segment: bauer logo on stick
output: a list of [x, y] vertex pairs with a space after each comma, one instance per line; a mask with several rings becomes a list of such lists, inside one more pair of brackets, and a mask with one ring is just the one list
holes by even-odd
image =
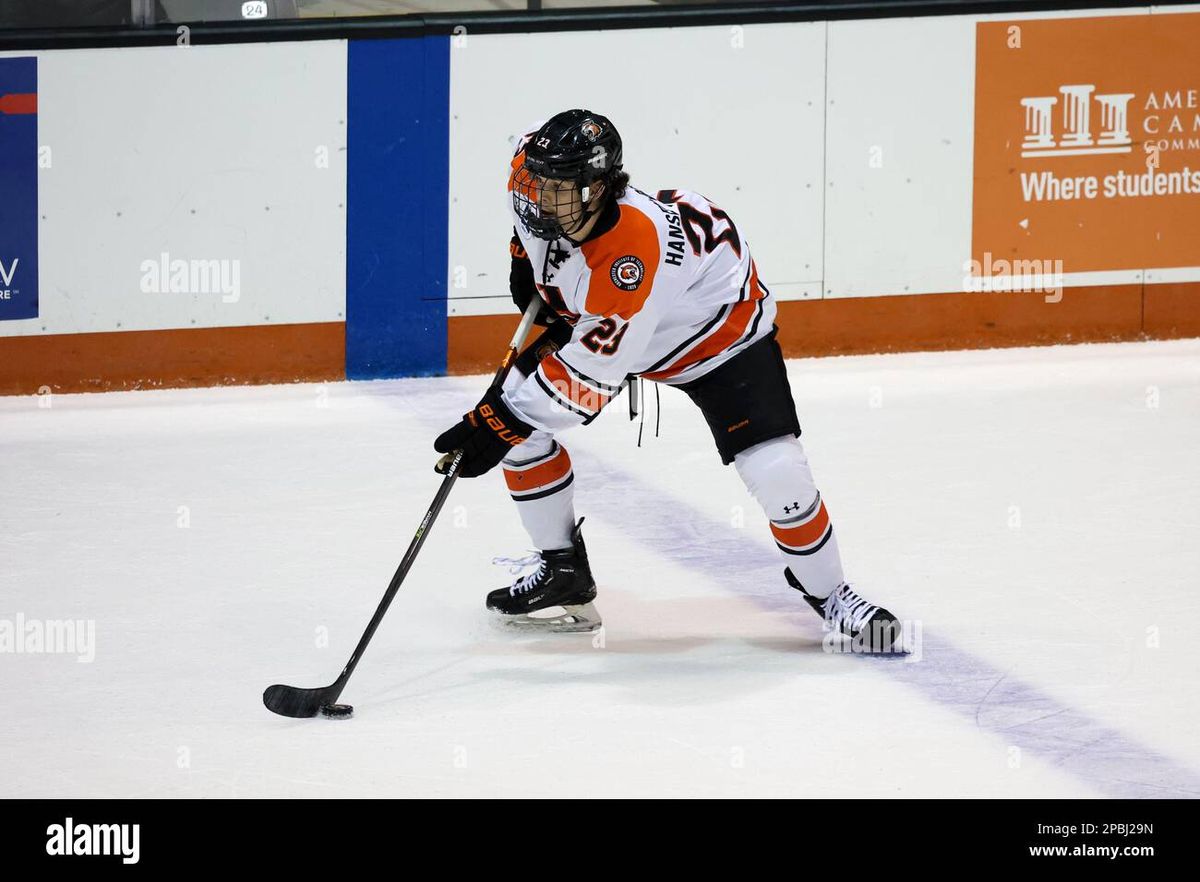
[[644, 265], [638, 257], [630, 255], [618, 259], [613, 263], [610, 274], [613, 284], [623, 290], [630, 291], [637, 289], [641, 282], [644, 274]]

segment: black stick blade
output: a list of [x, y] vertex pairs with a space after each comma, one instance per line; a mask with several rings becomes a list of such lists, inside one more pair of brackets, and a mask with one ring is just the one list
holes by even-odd
[[306, 718], [315, 717], [322, 706], [336, 701], [340, 690], [330, 687], [306, 689], [277, 684], [271, 686], [264, 691], [263, 698], [264, 705], [271, 711], [279, 715], [296, 718]]

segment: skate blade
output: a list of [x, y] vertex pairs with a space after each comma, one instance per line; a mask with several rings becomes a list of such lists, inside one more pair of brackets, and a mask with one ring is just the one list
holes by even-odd
[[603, 624], [599, 613], [594, 604], [590, 602], [583, 605], [553, 607], [528, 614], [508, 615], [497, 613], [496, 621], [502, 628], [527, 633], [589, 633], [600, 629]]

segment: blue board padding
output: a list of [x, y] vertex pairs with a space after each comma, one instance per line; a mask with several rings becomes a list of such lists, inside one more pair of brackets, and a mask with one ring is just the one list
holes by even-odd
[[346, 377], [352, 379], [445, 374], [447, 361], [447, 270], [449, 159], [449, 36], [408, 39], [350, 41], [348, 48], [348, 117]]

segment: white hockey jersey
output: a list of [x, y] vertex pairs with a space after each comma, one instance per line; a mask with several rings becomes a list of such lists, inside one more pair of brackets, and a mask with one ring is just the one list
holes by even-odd
[[[669, 384], [682, 384], [707, 374], [771, 331], [776, 315], [775, 301], [760, 280], [748, 246], [726, 213], [699, 194], [684, 190], [661, 190], [653, 196], [629, 186], [617, 203], [619, 213], [611, 227], [577, 246], [564, 237], [552, 242], [534, 237], [522, 224], [509, 198], [515, 228], [532, 264], [537, 290], [561, 318], [574, 326], [570, 343], [542, 360], [533, 374], [504, 394], [513, 411], [536, 427], [553, 432], [581, 424], [597, 414], [632, 375]], [[513, 170], [523, 162], [523, 151], [513, 158]]]

